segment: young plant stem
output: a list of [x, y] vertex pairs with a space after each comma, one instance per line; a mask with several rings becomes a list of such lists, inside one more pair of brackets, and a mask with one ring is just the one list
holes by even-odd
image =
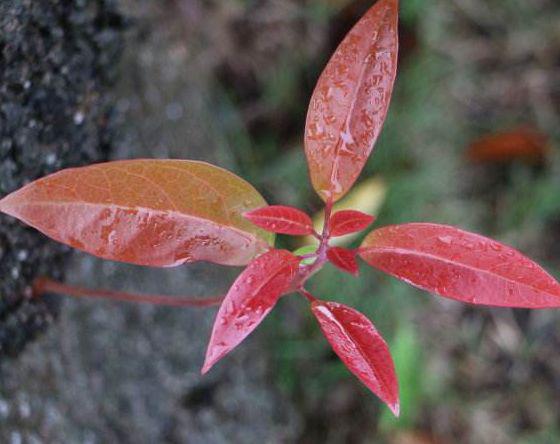
[[302, 295], [311, 303], [312, 303], [318, 300], [308, 291], [302, 287], [297, 291]]
[[307, 280], [322, 268], [322, 267], [328, 260], [327, 256], [328, 244], [330, 237], [330, 218], [332, 211], [333, 204], [332, 200], [328, 200], [325, 206], [324, 221], [323, 231], [319, 236], [319, 244], [316, 251], [312, 257], [316, 257], [316, 259], [312, 264], [300, 266], [298, 273], [291, 287], [292, 291], [300, 291]]
[[316, 253], [312, 253], [301, 255], [296, 256], [302, 260], [304, 260], [309, 259], [317, 257], [317, 253], [315, 252]]
[[63, 294], [79, 298], [83, 297], [149, 304], [176, 307], [195, 307], [202, 308], [216, 306], [222, 303], [223, 297], [216, 297], [200, 299], [187, 297], [176, 297], [163, 295], [145, 294], [138, 294], [109, 290], [102, 290], [90, 289], [66, 284], [47, 278], [39, 278], [34, 282], [33, 289], [33, 296], [39, 297], [46, 293], [56, 293]]
[[314, 237], [318, 240], [321, 241], [322, 237], [321, 234], [320, 234], [315, 230], [313, 230], [312, 235]]
[[331, 198], [326, 202], [325, 206], [324, 219], [323, 231], [321, 236], [322, 240], [326, 240], [327, 243], [330, 238], [330, 219], [332, 211], [333, 206], [333, 202]]

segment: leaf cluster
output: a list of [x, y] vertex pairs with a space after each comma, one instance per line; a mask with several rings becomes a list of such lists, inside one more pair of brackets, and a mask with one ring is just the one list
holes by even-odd
[[[171, 305], [209, 305], [220, 303], [202, 370], [204, 374], [237, 346], [260, 324], [282, 296], [298, 293], [306, 298], [323, 334], [344, 364], [398, 416], [399, 396], [395, 367], [386, 343], [373, 324], [362, 314], [345, 304], [320, 300], [306, 289], [306, 282], [328, 262], [345, 272], [358, 276], [358, 257], [375, 268], [431, 293], [468, 303], [508, 307], [547, 308], [560, 306], [560, 284], [538, 265], [514, 249], [491, 239], [450, 226], [431, 223], [410, 223], [378, 228], [369, 233], [357, 250], [333, 245], [334, 238], [362, 231], [374, 223], [374, 217], [356, 210], [333, 211], [333, 206], [352, 188], [374, 147], [386, 117], [396, 76], [398, 47], [398, 0], [380, 0], [368, 11], [341, 42], [319, 79], [311, 99], [305, 127], [305, 150], [312, 186], [325, 204], [323, 229], [317, 232], [309, 215], [296, 208], [279, 205], [269, 206], [255, 188], [235, 174], [207, 163], [185, 160], [138, 160], [118, 161], [65, 170], [38, 180], [0, 200], [0, 211], [13, 216], [58, 241], [102, 258], [155, 267], [170, 267], [201, 260], [233, 266], [246, 265], [223, 299], [197, 303], [191, 300], [175, 303], [161, 296], [137, 296], [104, 292], [101, 296]], [[317, 238], [317, 247], [293, 252], [274, 248], [274, 233]], [[41, 281], [38, 290], [49, 288], [87, 296], [88, 292]]]

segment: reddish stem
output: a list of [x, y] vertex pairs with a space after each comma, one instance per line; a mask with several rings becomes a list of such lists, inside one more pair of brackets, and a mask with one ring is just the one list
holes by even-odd
[[101, 299], [105, 299], [129, 302], [144, 303], [177, 307], [199, 307], [201, 308], [219, 305], [222, 301], [224, 297], [215, 297], [202, 299], [149, 294], [138, 294], [108, 290], [97, 290], [74, 286], [62, 283], [46, 278], [38, 278], [33, 285], [33, 292], [34, 296], [39, 296], [50, 292], [63, 294], [76, 297], [87, 297]]
[[300, 289], [311, 276], [321, 269], [324, 264], [328, 261], [327, 255], [328, 243], [330, 239], [330, 220], [333, 204], [332, 200], [326, 201], [325, 210], [324, 225], [322, 233], [318, 236], [320, 242], [315, 253], [316, 259], [312, 264], [301, 266], [300, 267], [298, 274], [294, 280], [291, 287], [293, 291], [300, 291]]
[[296, 256], [302, 260], [310, 259], [316, 257], [317, 255], [316, 251], [315, 253], [312, 253], [301, 255]]
[[331, 198], [325, 203], [324, 222], [323, 231], [321, 237], [326, 243], [330, 238], [330, 220], [333, 206], [333, 202]]
[[298, 292], [304, 296], [310, 303], [317, 301], [317, 299], [308, 291], [302, 287], [298, 289]]

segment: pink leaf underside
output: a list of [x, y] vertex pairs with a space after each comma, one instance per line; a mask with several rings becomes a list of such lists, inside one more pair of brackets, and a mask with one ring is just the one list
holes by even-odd
[[361, 231], [368, 227], [376, 219], [372, 216], [355, 210], [342, 210], [333, 214], [330, 220], [330, 234], [333, 236], [340, 236]]
[[300, 259], [289, 252], [284, 250], [271, 250], [252, 261], [236, 280], [226, 296], [217, 314], [207, 351], [202, 373], [206, 373], [211, 367], [244, 340], [261, 322], [274, 306], [280, 297], [287, 292], [297, 272]]
[[259, 227], [272, 232], [293, 235], [307, 235], [313, 233], [313, 223], [310, 217], [305, 213], [299, 209], [287, 206], [275, 205], [277, 206], [269, 206], [254, 210], [245, 214], [246, 218]]
[[342, 270], [355, 276], [359, 275], [359, 270], [358, 265], [356, 259], [356, 255], [355, 251], [340, 247], [332, 247], [327, 250], [327, 256], [330, 262], [338, 268]]
[[305, 150], [313, 187], [324, 201], [340, 199], [354, 183], [364, 166], [374, 146], [386, 117], [396, 74], [398, 46], [397, 24], [398, 20], [398, 0], [380, 0], [370, 9], [348, 34], [333, 55], [319, 79], [311, 99], [306, 122], [305, 137]]
[[141, 265], [166, 267], [202, 260], [228, 265], [244, 265], [258, 254], [267, 250], [274, 236], [258, 228], [242, 217], [244, 212], [267, 204], [253, 187], [232, 173], [204, 162], [181, 160], [152, 160], [117, 161], [64, 170], [33, 182], [0, 200], [0, 211], [12, 215], [58, 241], [103, 258]]
[[316, 301], [312, 305], [312, 310], [320, 325], [322, 331], [335, 352], [353, 374], [386, 404], [397, 417], [399, 414], [399, 403], [398, 384], [393, 361], [386, 343], [370, 321], [362, 314], [348, 306], [333, 302]]
[[370, 265], [420, 288], [448, 298], [474, 304], [514, 307], [537, 308], [560, 307], [560, 284], [541, 267], [514, 249], [482, 236], [449, 226], [426, 223], [412, 223], [385, 227], [374, 231], [367, 236], [360, 249], [360, 256]]

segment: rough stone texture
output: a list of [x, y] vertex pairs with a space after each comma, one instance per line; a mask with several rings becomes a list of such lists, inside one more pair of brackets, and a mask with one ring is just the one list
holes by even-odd
[[[110, 146], [110, 112], [105, 86], [114, 74], [114, 62], [120, 48], [121, 19], [110, 2], [100, 0], [87, 2], [22, 0], [0, 2], [0, 197], [32, 180], [61, 168], [87, 163], [105, 158]], [[17, 354], [28, 340], [45, 327], [56, 311], [55, 305], [48, 305], [45, 300], [30, 301], [24, 296], [29, 295], [29, 285], [38, 273], [60, 277], [67, 249], [46, 241], [44, 237], [10, 218], [2, 217], [0, 228], [0, 356]]]
[[[193, 310], [107, 302], [64, 299], [59, 318], [46, 334], [29, 346], [18, 359], [6, 362], [0, 369], [0, 442], [97, 443], [157, 443], [293, 442], [300, 428], [298, 419], [290, 405], [270, 381], [266, 353], [261, 352], [263, 335], [258, 333], [203, 379], [199, 373], [214, 314], [214, 310]], [[131, 22], [119, 84], [115, 91], [120, 143], [113, 152], [113, 157], [172, 157], [203, 159], [234, 168], [218, 130], [212, 126], [212, 111], [206, 94], [211, 80], [204, 70], [204, 61], [193, 53], [194, 42], [181, 14], [156, 2], [124, 1], [120, 3]], [[77, 253], [66, 271], [69, 282], [87, 286], [169, 294], [210, 295], [222, 293], [239, 270], [202, 264], [166, 270], [129, 266], [103, 261]], [[52, 272], [58, 264], [41, 272]]]
[[[289, 442], [297, 428], [291, 411], [266, 378], [266, 364], [257, 335], [210, 374], [201, 379], [199, 371], [214, 312], [185, 310], [109, 302], [65, 300], [59, 321], [40, 340], [33, 343], [3, 374], [0, 401], [0, 439], [19, 442], [78, 443], [174, 443]], [[200, 265], [178, 270], [152, 270], [127, 267], [84, 257], [78, 257], [69, 274], [82, 281], [102, 281], [104, 286], [156, 292], [171, 289], [203, 294], [223, 279], [226, 269]]]

